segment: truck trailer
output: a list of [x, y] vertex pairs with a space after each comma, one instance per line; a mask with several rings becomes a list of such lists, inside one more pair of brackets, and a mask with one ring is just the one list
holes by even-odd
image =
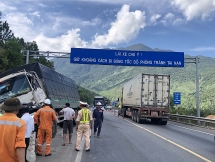
[[[71, 107], [77, 112], [79, 107], [79, 103], [80, 99], [77, 86], [74, 80], [56, 72], [48, 67], [45, 66], [39, 63], [32, 63], [34, 64], [29, 64], [14, 68], [0, 74], [0, 107], [5, 100], [10, 97], [16, 97], [20, 99], [21, 103], [28, 105], [30, 113], [32, 114], [38, 110], [42, 107], [46, 98], [49, 98], [51, 101], [51, 106], [55, 111], [58, 119], [58, 123], [61, 124], [63, 123], [63, 117], [59, 114], [60, 110], [65, 107], [65, 103], [70, 103], [70, 107]], [[56, 133], [56, 125], [53, 128], [53, 138]]]
[[147, 119], [151, 119], [152, 123], [157, 123], [162, 125], [166, 125], [168, 120], [168, 115], [170, 104], [170, 75], [158, 75], [146, 74], [142, 73], [130, 80], [123, 85], [122, 92], [121, 96], [119, 100], [119, 109], [118, 114], [124, 116], [124, 117], [128, 116], [132, 118], [132, 120], [140, 124], [142, 120]]

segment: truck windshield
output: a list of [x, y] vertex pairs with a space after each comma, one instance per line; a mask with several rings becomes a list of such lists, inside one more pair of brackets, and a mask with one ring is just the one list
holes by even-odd
[[1, 82], [0, 83], [0, 103], [2, 103], [6, 98], [11, 97], [19, 96], [23, 94], [25, 94], [31, 91], [31, 88], [27, 79], [25, 75], [20, 75], [22, 76], [17, 76], [6, 80]]
[[98, 105], [97, 104], [99, 101], [103, 107], [104, 105], [104, 99], [94, 99], [94, 105]]

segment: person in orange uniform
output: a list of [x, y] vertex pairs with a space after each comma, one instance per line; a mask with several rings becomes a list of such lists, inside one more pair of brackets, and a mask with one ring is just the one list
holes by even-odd
[[37, 134], [38, 141], [37, 152], [37, 156], [42, 156], [42, 146], [44, 139], [44, 135], [46, 140], [46, 145], [45, 156], [51, 156], [51, 152], [50, 148], [52, 136], [52, 132], [53, 120], [55, 123], [57, 119], [56, 116], [55, 111], [50, 107], [51, 103], [50, 99], [46, 99], [44, 102], [45, 106], [37, 111], [35, 115], [34, 116], [35, 125], [36, 123], [38, 126], [38, 136]]
[[22, 106], [19, 99], [17, 98], [9, 98], [4, 101], [4, 103], [0, 108], [6, 112], [1, 116], [0, 117], [0, 162], [25, 162], [25, 146], [26, 148], [25, 139], [26, 125], [25, 121], [17, 117], [18, 112], [21, 107], [22, 109]]

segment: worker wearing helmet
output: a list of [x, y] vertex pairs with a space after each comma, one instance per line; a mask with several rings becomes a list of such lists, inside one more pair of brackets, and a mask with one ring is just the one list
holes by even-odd
[[[97, 137], [100, 138], [100, 134], [103, 120], [103, 110], [101, 108], [101, 104], [99, 101], [96, 105], [96, 110], [95, 108], [93, 112], [94, 126], [94, 134], [95, 136], [97, 131]], [[98, 132], [97, 130], [98, 127]]]
[[57, 119], [56, 116], [55, 111], [49, 106], [51, 106], [51, 102], [50, 99], [46, 99], [44, 102], [45, 106], [37, 111], [35, 115], [34, 116], [34, 121], [38, 126], [38, 136], [37, 134], [38, 141], [37, 152], [37, 156], [42, 156], [42, 146], [44, 139], [44, 135], [46, 140], [46, 145], [45, 156], [49, 156], [51, 155], [50, 144], [51, 146], [52, 132], [53, 120], [55, 123]]
[[15, 98], [9, 98], [5, 100], [3, 105], [0, 108], [1, 109], [5, 111], [5, 112], [0, 118], [0, 162], [25, 162], [25, 146], [26, 148], [25, 140], [26, 124], [24, 120], [18, 118], [17, 116], [19, 109], [23, 107], [22, 106], [19, 99], [14, 97]]

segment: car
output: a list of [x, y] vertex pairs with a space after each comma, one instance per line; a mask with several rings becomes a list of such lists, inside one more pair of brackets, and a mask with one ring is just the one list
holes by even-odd
[[106, 106], [105, 109], [107, 109], [111, 110], [112, 108], [112, 106]]

